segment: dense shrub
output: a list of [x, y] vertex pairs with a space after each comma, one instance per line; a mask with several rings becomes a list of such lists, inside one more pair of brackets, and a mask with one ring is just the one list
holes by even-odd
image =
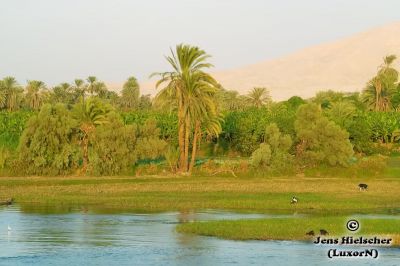
[[91, 147], [89, 154], [89, 163], [90, 161], [88, 172], [97, 175], [113, 175], [127, 171], [137, 160], [137, 155], [135, 151], [136, 137], [136, 125], [129, 125], [125, 126], [119, 116], [113, 112], [109, 116], [109, 122], [96, 128], [94, 135], [90, 141]]
[[319, 106], [314, 104], [301, 105], [297, 113], [297, 118], [295, 122], [295, 126], [297, 137], [299, 142], [297, 146], [297, 154], [298, 158], [303, 160], [304, 163], [314, 165], [318, 163], [325, 163], [334, 166], [336, 165], [347, 166], [353, 154], [352, 146], [350, 142], [348, 133], [333, 122], [323, 116]]
[[17, 169], [27, 174], [49, 175], [52, 174], [66, 174], [71, 172], [71, 170], [77, 167], [78, 155], [78, 147], [74, 139], [74, 135], [76, 127], [76, 121], [71, 116], [67, 109], [61, 103], [54, 106], [48, 105], [43, 106], [39, 114], [34, 116], [29, 120], [21, 138], [20, 144], [18, 148], [19, 159], [17, 163], [18, 165]]
[[274, 122], [284, 134], [289, 134], [292, 138], [295, 136], [294, 123], [296, 111], [287, 107], [285, 104], [275, 104], [268, 109], [266, 108], [253, 108], [238, 112], [233, 112], [226, 114], [221, 137], [231, 142], [232, 148], [233, 148], [241, 152], [245, 155], [250, 155], [262, 142], [264, 138], [266, 126]]
[[293, 162], [292, 155], [290, 155], [289, 150], [292, 144], [292, 140], [290, 136], [281, 134], [280, 130], [275, 123], [274, 123], [266, 127], [265, 134], [265, 142], [261, 144], [259, 148], [252, 153], [251, 160], [251, 165], [256, 169], [263, 171], [267, 169], [272, 173], [277, 174], [281, 174], [291, 172], [293, 169]]

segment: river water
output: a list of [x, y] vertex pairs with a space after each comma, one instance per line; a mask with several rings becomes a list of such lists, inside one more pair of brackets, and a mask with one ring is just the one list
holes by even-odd
[[16, 206], [0, 207], [0, 265], [119, 265], [277, 265], [322, 265], [326, 263], [337, 265], [400, 265], [400, 248], [380, 248], [380, 257], [375, 260], [370, 258], [356, 259], [328, 259], [326, 254], [329, 248], [325, 246], [317, 246], [310, 243], [291, 241], [237, 241], [223, 240], [215, 238], [182, 234], [175, 232], [176, 223], [198, 220], [229, 219], [247, 219], [289, 217], [284, 215], [271, 215], [241, 214], [218, 211], [206, 211], [193, 213], [183, 213], [173, 212], [149, 214], [136, 214], [132, 213], [120, 214], [104, 214], [92, 213], [86, 209], [71, 209], [65, 213], [59, 214], [48, 211], [25, 211]]

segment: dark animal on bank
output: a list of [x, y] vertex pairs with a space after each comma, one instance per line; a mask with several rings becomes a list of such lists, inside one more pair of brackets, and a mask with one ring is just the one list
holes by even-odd
[[368, 189], [368, 185], [363, 183], [360, 183], [358, 186], [360, 191], [367, 190]]
[[291, 202], [291, 204], [295, 204], [298, 203], [298, 198], [294, 196], [293, 195]]
[[13, 198], [9, 198], [5, 199], [0, 199], [0, 205], [12, 205], [14, 200]]
[[320, 235], [329, 235], [329, 234], [326, 230], [322, 229], [320, 229]]
[[310, 231], [305, 234], [309, 236], [314, 236], [315, 234], [313, 230]]

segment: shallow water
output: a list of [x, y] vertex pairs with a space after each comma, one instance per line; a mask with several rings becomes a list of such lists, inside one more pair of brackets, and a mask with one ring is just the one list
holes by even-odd
[[[54, 214], [47, 210], [45, 214], [36, 212], [23, 212], [18, 206], [0, 207], [0, 265], [145, 265], [225, 265], [229, 264], [244, 265], [320, 265], [331, 262], [326, 255], [329, 248], [301, 242], [289, 241], [237, 241], [223, 240], [215, 238], [181, 234], [175, 232], [176, 223], [198, 220], [227, 219], [253, 219], [262, 218], [293, 217], [293, 215], [271, 215], [241, 214], [218, 211], [206, 211], [194, 213], [181, 213], [173, 212], [153, 214], [93, 214], [85, 209], [79, 210], [71, 209], [71, 213]], [[357, 259], [334, 259], [335, 265], [400, 265], [400, 248], [380, 248], [380, 258], [375, 260], [369, 258]], [[11, 226], [11, 231], [7, 230], [7, 225]]]

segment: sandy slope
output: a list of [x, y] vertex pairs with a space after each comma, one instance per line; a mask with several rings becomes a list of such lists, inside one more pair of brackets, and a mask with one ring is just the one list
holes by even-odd
[[[313, 96], [317, 91], [329, 89], [344, 91], [350, 91], [361, 90], [369, 79], [376, 73], [377, 67], [381, 64], [383, 57], [389, 54], [397, 54], [400, 58], [400, 22], [396, 22], [364, 32], [333, 42], [307, 48], [277, 59], [266, 61], [236, 69], [213, 73], [215, 77], [226, 89], [233, 89], [246, 94], [253, 86], [263, 86], [269, 88], [274, 99], [279, 100], [286, 99], [294, 95], [305, 97]], [[142, 85], [142, 93], [155, 94], [154, 83], [145, 81]]]

